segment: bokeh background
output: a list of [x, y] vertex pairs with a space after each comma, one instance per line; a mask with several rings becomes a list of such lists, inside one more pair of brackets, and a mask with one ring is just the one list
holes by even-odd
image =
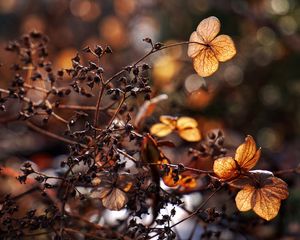
[[[110, 45], [114, 53], [103, 63], [106, 73], [110, 75], [129, 63], [137, 59], [150, 48], [142, 39], [149, 36], [154, 42], [159, 41], [169, 43], [188, 40], [190, 35], [203, 18], [213, 15], [218, 17], [222, 24], [221, 33], [230, 35], [235, 41], [238, 53], [234, 59], [221, 65], [219, 71], [211, 77], [203, 79], [196, 75], [192, 67], [191, 61], [186, 54], [186, 46], [165, 50], [149, 58], [148, 62], [152, 65], [151, 78], [154, 88], [153, 94], [167, 93], [169, 97], [168, 101], [159, 107], [156, 114], [188, 115], [197, 118], [203, 131], [218, 127], [226, 132], [226, 142], [233, 146], [239, 145], [246, 134], [251, 134], [263, 149], [263, 157], [259, 166], [264, 169], [278, 170], [296, 167], [300, 161], [300, 2], [296, 0], [131, 0], [5, 0], [0, 0], [0, 86], [7, 86], [13, 75], [8, 69], [14, 60], [14, 56], [3, 50], [8, 42], [33, 29], [39, 30], [50, 37], [49, 50], [50, 58], [57, 69], [72, 67], [70, 59], [87, 46]], [[40, 134], [29, 133], [23, 125], [16, 123], [0, 126], [0, 158], [5, 159], [19, 157], [36, 158], [41, 164], [47, 160], [66, 152], [65, 148], [57, 142], [49, 143]], [[284, 215], [265, 231], [276, 231], [287, 239], [300, 239], [300, 206], [299, 176], [287, 176], [285, 180], [289, 182], [291, 192], [287, 207], [283, 207]], [[267, 232], [258, 233], [269, 237]], [[203, 85], [207, 85], [208, 91], [204, 90]]]

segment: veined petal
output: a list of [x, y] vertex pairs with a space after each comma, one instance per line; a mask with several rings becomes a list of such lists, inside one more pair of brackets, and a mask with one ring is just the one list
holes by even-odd
[[252, 199], [255, 191], [254, 187], [250, 186], [246, 186], [244, 189], [240, 190], [236, 196], [235, 200], [236, 204], [237, 207], [239, 211], [248, 211], [252, 209], [254, 205], [254, 203]]
[[[188, 53], [187, 53], [189, 57], [193, 58], [197, 56], [202, 49], [206, 47], [205, 46], [200, 44], [194, 43], [189, 43], [188, 48]], [[194, 31], [191, 35], [189, 41], [192, 42], [198, 42], [203, 44], [204, 43], [201, 37], [200, 38], [196, 31]]]
[[213, 74], [218, 69], [219, 63], [213, 51], [209, 48], [204, 48], [206, 49], [201, 50], [199, 54], [193, 59], [193, 65], [195, 70], [199, 76], [203, 77], [207, 77]]
[[231, 157], [223, 157], [214, 161], [213, 170], [216, 175], [222, 180], [228, 180], [233, 178], [237, 176], [237, 166], [235, 160]]
[[212, 41], [217, 35], [220, 31], [220, 22], [218, 18], [213, 16], [211, 16], [201, 21], [198, 26], [196, 32], [201, 36], [205, 43], [208, 43]]
[[257, 150], [255, 141], [254, 140], [251, 136], [247, 136], [244, 143], [239, 146], [236, 151], [235, 158], [236, 162], [237, 161], [241, 168], [248, 170], [252, 169], [256, 164], [260, 157], [261, 149]]
[[227, 35], [220, 35], [213, 39], [210, 45], [214, 52], [216, 57], [219, 61], [224, 62], [230, 59], [236, 54], [236, 49], [233, 40]]
[[254, 212], [261, 217], [268, 221], [276, 217], [279, 211], [281, 203], [281, 200], [275, 197], [273, 197], [263, 191], [263, 189], [258, 189], [255, 191], [255, 195], [254, 198], [255, 204], [253, 208]]
[[125, 193], [121, 190], [117, 188], [115, 188], [111, 191], [112, 192], [102, 199], [102, 203], [104, 207], [110, 210], [120, 210], [124, 207], [128, 200], [126, 193]]

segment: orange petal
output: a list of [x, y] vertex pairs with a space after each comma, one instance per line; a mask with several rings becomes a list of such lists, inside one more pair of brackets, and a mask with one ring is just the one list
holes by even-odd
[[163, 123], [156, 123], [158, 124], [154, 124], [150, 129], [150, 133], [159, 137], [162, 137], [166, 136], [171, 133], [173, 129], [170, 126]]
[[180, 137], [185, 140], [191, 142], [196, 142], [201, 140], [201, 136], [200, 132], [198, 128], [189, 128], [187, 129], [179, 130], [178, 132]]
[[160, 116], [160, 121], [165, 124], [171, 126], [175, 128], [176, 126], [176, 124], [177, 118], [175, 117], [165, 115], [161, 115], [163, 116]]
[[219, 61], [224, 62], [230, 59], [236, 54], [236, 49], [233, 40], [227, 35], [219, 35], [211, 42], [211, 46], [216, 57]]
[[191, 176], [186, 176], [181, 178], [179, 182], [180, 186], [185, 187], [183, 188], [188, 188], [192, 189], [196, 187], [197, 186], [197, 182], [195, 178]]
[[180, 117], [177, 121], [177, 127], [178, 129], [193, 128], [197, 127], [198, 125], [197, 121], [195, 119], [188, 117]]
[[[192, 58], [196, 57], [200, 51], [204, 48], [206, 47], [200, 44], [194, 43], [190, 43], [188, 46], [188, 53], [187, 51], [188, 56]], [[195, 30], [191, 35], [189, 41], [190, 42], [198, 42], [204, 44], [203, 40], [202, 39], [197, 33]]]
[[248, 211], [253, 208], [254, 205], [253, 202], [252, 198], [255, 191], [254, 187], [248, 185], [248, 186], [238, 192], [235, 199], [236, 205], [239, 211]]
[[172, 169], [170, 169], [170, 171], [162, 178], [165, 185], [167, 185], [169, 187], [174, 187], [178, 186], [182, 177], [180, 174], [178, 177], [179, 178], [178, 181], [174, 181], [174, 178]]
[[218, 69], [219, 63], [213, 51], [209, 48], [204, 48], [206, 49], [201, 50], [199, 54], [193, 59], [193, 64], [194, 68], [198, 75], [202, 77], [206, 77], [212, 75]]
[[271, 177], [267, 179], [266, 179], [263, 184], [264, 185], [262, 189], [263, 193], [269, 197], [272, 197], [282, 200], [287, 198], [289, 194], [288, 191], [288, 187], [286, 183], [282, 180], [279, 178], [275, 177]]
[[220, 158], [214, 161], [213, 170], [216, 175], [222, 180], [228, 180], [233, 178], [237, 176], [238, 175], [236, 162], [235, 161], [232, 157], [222, 157], [224, 158]]
[[255, 192], [254, 198], [255, 204], [253, 208], [254, 212], [258, 215], [264, 219], [268, 221], [276, 217], [279, 211], [281, 203], [280, 199], [273, 197], [268, 194], [265, 193], [263, 189], [257, 189]]
[[198, 26], [196, 32], [201, 36], [205, 43], [209, 43], [210, 42], [216, 37], [220, 30], [220, 23], [219, 19], [213, 16], [211, 16], [201, 21]]
[[235, 158], [235, 159], [238, 163], [240, 167], [247, 171], [253, 168], [256, 164], [260, 157], [261, 149], [257, 150], [255, 141], [254, 140], [251, 136], [247, 136], [244, 143], [239, 146], [236, 151]]

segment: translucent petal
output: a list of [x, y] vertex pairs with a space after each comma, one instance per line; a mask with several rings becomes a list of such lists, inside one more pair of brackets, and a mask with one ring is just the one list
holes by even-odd
[[250, 186], [248, 186], [241, 190], [240, 190], [236, 196], [235, 201], [236, 201], [236, 205], [239, 211], [248, 211], [252, 209], [253, 207], [253, 202], [252, 198], [255, 191], [254, 187]]
[[227, 35], [219, 35], [212, 41], [210, 45], [214, 52], [216, 57], [219, 61], [224, 62], [230, 59], [236, 54], [236, 49], [233, 40]]
[[173, 131], [173, 128], [168, 125], [167, 125], [163, 123], [156, 123], [158, 124], [154, 124], [150, 129], [150, 133], [159, 137], [163, 137], [168, 135], [169, 134]]
[[[200, 44], [194, 43], [190, 43], [188, 46], [188, 53], [187, 53], [189, 57], [193, 58], [197, 56], [202, 49], [206, 47]], [[191, 35], [189, 41], [192, 42], [196, 42], [203, 43], [203, 40], [199, 36], [195, 30]]]
[[255, 191], [255, 199], [254, 197], [255, 204], [253, 208], [254, 212], [262, 218], [268, 221], [276, 217], [279, 211], [281, 203], [280, 199], [273, 197], [268, 194], [265, 193], [263, 189], [259, 189]]
[[195, 70], [199, 76], [203, 77], [207, 77], [213, 74], [218, 69], [219, 63], [213, 51], [209, 48], [204, 48], [193, 60], [193, 65]]
[[181, 138], [187, 141], [192, 142], [196, 142], [201, 140], [201, 136], [200, 132], [198, 128], [186, 128], [188, 129], [179, 130], [178, 132]]
[[235, 158], [236, 161], [238, 162], [239, 166], [245, 170], [249, 170], [253, 168], [256, 164], [260, 157], [261, 152], [260, 148], [259, 150], [257, 150], [255, 141], [254, 140], [251, 136], [247, 136], [244, 143], [239, 146], [236, 151]]
[[197, 121], [195, 119], [188, 117], [180, 117], [177, 121], [177, 127], [178, 129], [191, 128], [197, 127], [198, 125]]
[[216, 175], [222, 180], [228, 180], [233, 178], [237, 176], [238, 174], [237, 167], [236, 163], [232, 157], [222, 157], [224, 158], [220, 158], [214, 161], [213, 170]]
[[210, 17], [205, 19], [200, 22], [197, 28], [197, 33], [201, 36], [205, 43], [208, 43], [212, 41], [217, 35], [220, 31], [220, 23], [219, 19], [213, 16]]
[[173, 126], [175, 128], [176, 126], [177, 118], [175, 117], [165, 115], [161, 115], [163, 116], [160, 116], [160, 121], [165, 124], [168, 125]]

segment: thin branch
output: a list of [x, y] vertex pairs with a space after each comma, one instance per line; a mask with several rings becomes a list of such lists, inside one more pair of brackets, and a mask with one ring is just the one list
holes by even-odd
[[181, 164], [180, 165], [180, 166], [178, 165], [180, 164], [176, 164], [160, 163], [147, 163], [150, 165], [154, 165], [163, 166], [165, 165], [171, 167], [184, 167], [182, 168], [185, 170], [196, 172], [202, 174], [211, 174], [215, 173], [213, 171], [209, 171], [203, 170], [187, 167]]
[[124, 94], [120, 102], [113, 115], [111, 119], [110, 120], [110, 121], [107, 126], [107, 129], [110, 127], [113, 122], [114, 118], [115, 119], [121, 108], [126, 99], [126, 94]]
[[98, 126], [99, 114], [100, 110], [100, 106], [104, 91], [106, 84], [102, 84], [101, 89], [98, 96], [96, 107], [95, 106], [96, 110], [94, 120], [94, 126], [96, 127]]
[[69, 122], [57, 114], [53, 112], [52, 111], [51, 116], [52, 116], [56, 119], [62, 122], [63, 123], [68, 124]]
[[[65, 105], [61, 104], [57, 106], [53, 106], [53, 107], [61, 109], [65, 109], [78, 110], [95, 111], [96, 109], [96, 107], [94, 106], [88, 106], [72, 105]], [[98, 110], [102, 110], [101, 108]]]
[[26, 88], [27, 88], [39, 91], [45, 93], [47, 93], [47, 95], [50, 91], [46, 89], [39, 87], [30, 85], [30, 84], [25, 83], [22, 85]]

